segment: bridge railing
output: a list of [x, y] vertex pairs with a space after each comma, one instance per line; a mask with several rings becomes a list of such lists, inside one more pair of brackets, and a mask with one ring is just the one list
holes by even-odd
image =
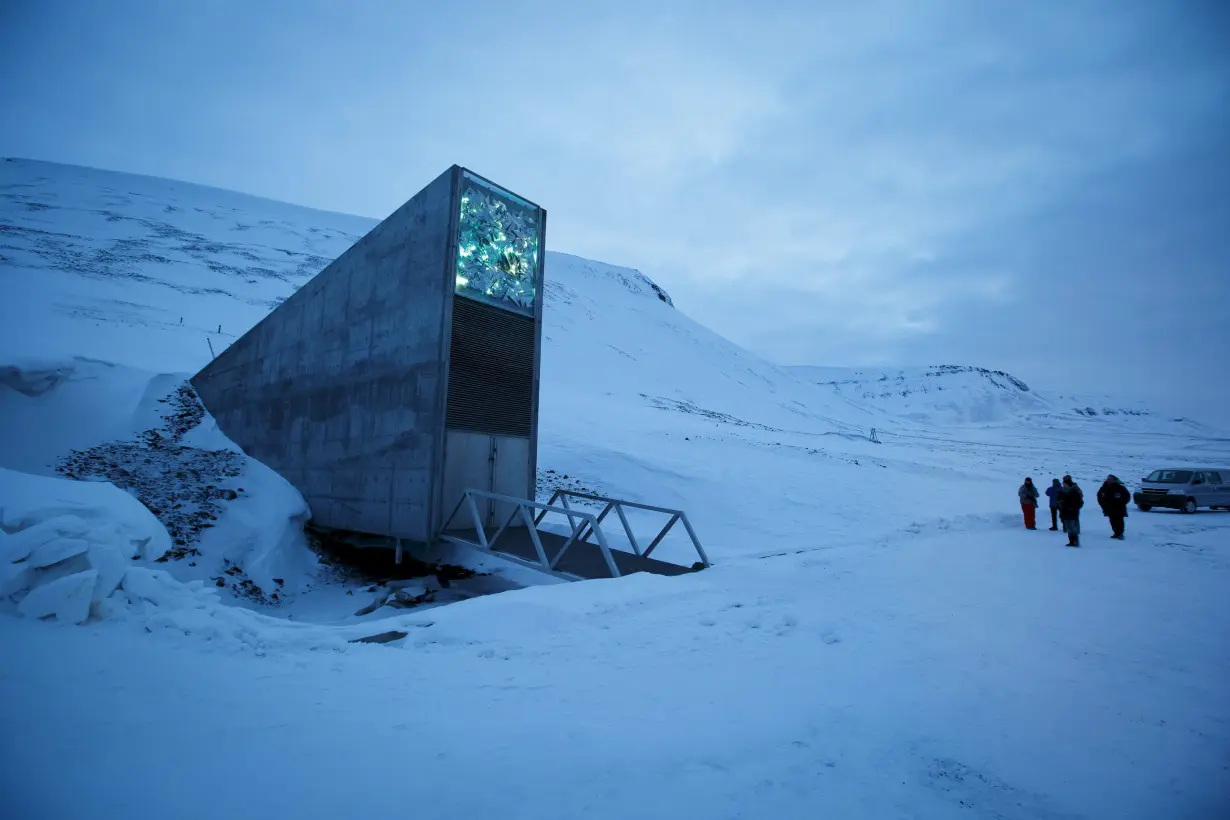
[[[568, 508], [481, 490], [467, 489], [450, 516], [446, 519], [443, 529], [447, 530], [459, 511], [466, 510], [476, 534], [477, 542], [470, 542], [453, 535], [445, 535], [447, 539], [489, 551], [497, 551], [499, 539], [518, 517], [523, 521], [538, 557], [536, 562], [525, 562], [552, 573], [557, 573], [560, 560], [583, 532], [587, 538], [591, 531], [595, 534], [599, 550], [612, 577], [621, 577], [621, 573], [613, 557], [597, 516], [586, 512]], [[540, 538], [537, 524], [549, 513], [556, 513], [568, 518], [572, 527], [571, 533], [557, 553], [549, 559]], [[489, 539], [476, 500], [478, 498], [513, 505], [513, 511]], [[531, 514], [531, 510], [537, 511], [537, 516]]]
[[[604, 504], [602, 510], [598, 513], [592, 526], [583, 529], [578, 540], [585, 542], [590, 534], [600, 526], [603, 520], [613, 511], [617, 514], [634, 553], [639, 556], [648, 557], [659, 545], [676, 523], [682, 522], [702, 565], [707, 568], [711, 565], [686, 514], [681, 510], [655, 506], [623, 499], [616, 499], [586, 492], [564, 489], [556, 489], [547, 505], [555, 505], [558, 500], [560, 507], [568, 510], [569, 515], [581, 515], [569, 502], [570, 498], [587, 500]], [[632, 530], [625, 512], [625, 507], [668, 515], [669, 519], [643, 552]], [[542, 512], [535, 521], [539, 521], [546, 515]]]
[[[469, 541], [451, 532], [445, 535], [448, 540], [489, 551], [498, 551], [499, 540], [518, 517], [524, 525], [534, 548], [537, 561], [529, 561], [501, 552], [502, 555], [554, 574], [566, 574], [558, 569], [562, 557], [577, 543], [587, 543], [597, 547], [612, 577], [620, 577], [621, 573], [602, 527], [603, 522], [611, 512], [616, 512], [634, 553], [638, 556], [648, 558], [677, 523], [682, 522], [703, 567], [708, 568], [711, 564], [689, 520], [683, 511], [577, 491], [561, 489], [555, 491], [547, 503], [482, 490], [466, 489], [442, 528], [447, 532], [460, 512], [465, 512], [475, 533], [475, 541]], [[624, 508], [644, 510], [670, 516], [664, 526], [643, 550], [630, 525]], [[550, 513], [568, 519], [570, 530], [565, 542], [553, 556], [548, 556], [539, 533], [539, 525]], [[511, 505], [512, 511], [497, 530], [489, 537], [477, 503], [479, 499]], [[578, 509], [568, 499], [583, 499], [603, 504], [601, 511], [596, 513]]]

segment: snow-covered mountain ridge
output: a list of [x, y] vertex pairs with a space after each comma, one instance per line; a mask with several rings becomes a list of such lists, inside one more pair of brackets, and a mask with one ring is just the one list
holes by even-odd
[[1039, 423], [1062, 420], [1071, 424], [1078, 417], [1085, 419], [1146, 419], [1148, 423], [1201, 434], [1213, 432], [1209, 427], [1191, 419], [1158, 414], [1140, 402], [1122, 398], [1091, 394], [1037, 390], [1007, 372], [969, 365], [940, 365], [900, 368], [846, 368], [803, 365], [785, 368], [795, 375], [869, 407], [877, 408], [895, 417], [937, 424]]

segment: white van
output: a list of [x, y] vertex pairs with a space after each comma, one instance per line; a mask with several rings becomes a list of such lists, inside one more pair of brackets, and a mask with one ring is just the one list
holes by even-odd
[[1207, 468], [1176, 468], [1155, 470], [1143, 479], [1140, 490], [1133, 495], [1133, 499], [1140, 511], [1148, 511], [1154, 507], [1162, 507], [1181, 510], [1187, 513], [1194, 513], [1199, 507], [1230, 509], [1230, 468], [1211, 469]]

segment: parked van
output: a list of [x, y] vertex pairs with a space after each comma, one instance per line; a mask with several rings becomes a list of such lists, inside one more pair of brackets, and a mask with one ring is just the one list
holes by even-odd
[[1148, 511], [1154, 507], [1162, 507], [1181, 510], [1187, 513], [1194, 513], [1199, 507], [1230, 509], [1230, 468], [1213, 469], [1201, 468], [1156, 469], [1143, 479], [1141, 489], [1132, 498], [1140, 510]]

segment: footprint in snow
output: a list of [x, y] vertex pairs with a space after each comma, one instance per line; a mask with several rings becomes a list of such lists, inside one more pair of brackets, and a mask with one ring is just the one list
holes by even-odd
[[798, 624], [797, 619], [791, 615], [784, 615], [775, 628], [775, 633], [779, 636], [784, 636], [794, 631]]

